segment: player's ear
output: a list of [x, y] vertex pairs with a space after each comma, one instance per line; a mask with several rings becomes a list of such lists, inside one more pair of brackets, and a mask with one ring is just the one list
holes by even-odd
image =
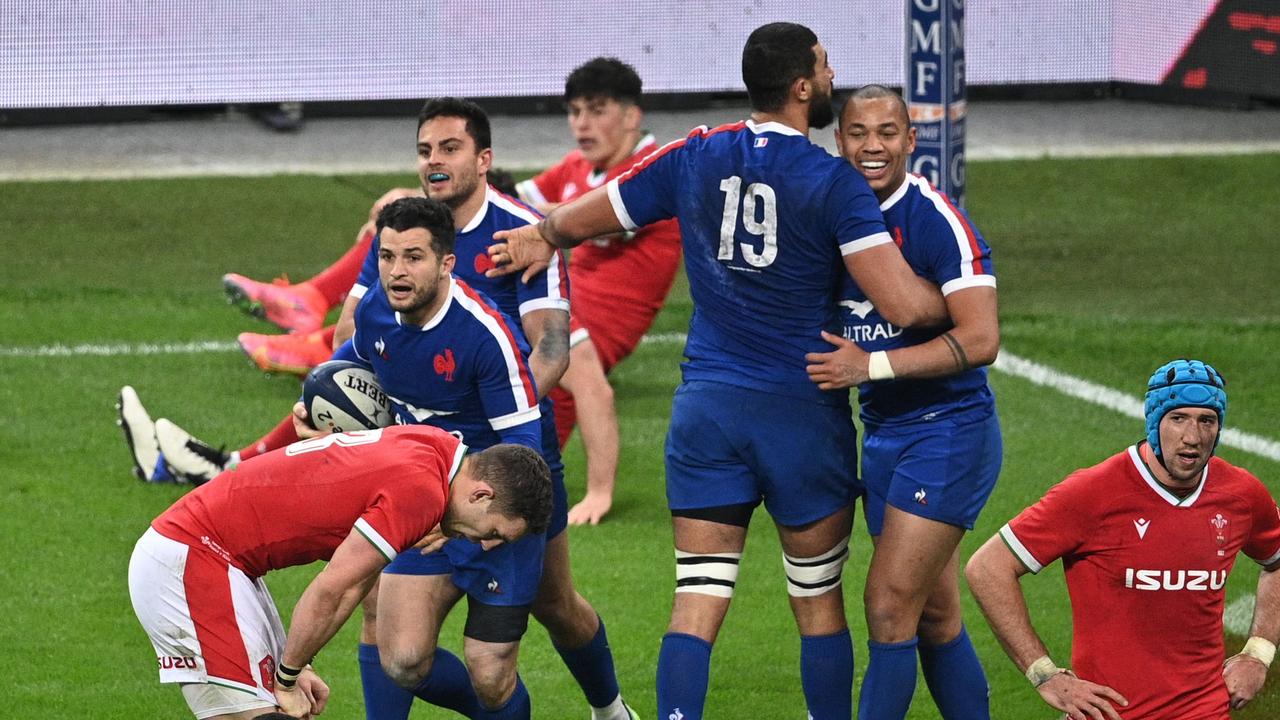
[[450, 253], [444, 256], [441, 260], [441, 268], [443, 273], [447, 274], [451, 273], [455, 266], [456, 262], [456, 254]]
[[642, 120], [642, 112], [640, 108], [637, 104], [628, 102], [624, 104], [624, 119], [625, 127], [630, 131], [634, 131], [640, 128]]
[[481, 481], [476, 481], [471, 489], [468, 498], [471, 503], [489, 503], [493, 498], [493, 489], [488, 483]]
[[803, 77], [799, 77], [792, 83], [791, 90], [793, 97], [802, 102], [808, 102], [812, 97], [813, 84], [810, 78]]
[[491, 169], [493, 154], [491, 148], [486, 148], [478, 153], [477, 158], [478, 168], [478, 172], [485, 175]]
[[916, 147], [916, 128], [912, 126], [908, 128], [907, 134], [908, 142], [907, 140], [906, 152], [909, 154], [913, 153]]

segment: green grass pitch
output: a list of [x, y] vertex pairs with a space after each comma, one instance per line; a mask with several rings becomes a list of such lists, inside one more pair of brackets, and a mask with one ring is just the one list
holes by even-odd
[[[133, 383], [155, 416], [170, 417], [202, 438], [238, 447], [275, 423], [299, 392], [295, 379], [258, 374], [238, 352], [29, 356], [34, 347], [232, 341], [237, 332], [272, 330], [224, 304], [218, 278], [228, 270], [267, 279], [281, 272], [305, 279], [347, 248], [372, 199], [392, 184], [413, 184], [412, 176], [296, 177], [0, 184], [0, 406], [15, 417], [0, 425], [0, 581], [5, 597], [0, 633], [0, 718], [188, 718], [178, 690], [157, 684], [154, 656], [130, 609], [125, 579], [129, 552], [149, 521], [184, 489], [134, 481], [112, 406], [120, 385]], [[1012, 353], [1138, 396], [1149, 371], [1172, 356], [1200, 356], [1221, 368], [1231, 384], [1230, 426], [1275, 439], [1279, 435], [1280, 263], [1280, 155], [1209, 158], [1012, 161], [969, 165], [970, 214], [996, 250], [1004, 347]], [[654, 717], [654, 667], [669, 608], [674, 566], [663, 492], [662, 447], [681, 348], [670, 341], [646, 343], [613, 373], [624, 444], [615, 510], [601, 527], [570, 530], [577, 583], [607, 620], [624, 692], [645, 717]], [[708, 713], [714, 717], [802, 718], [797, 642], [786, 599], [776, 535], [764, 515], [756, 516], [733, 605], [713, 659]], [[1140, 422], [998, 372], [992, 372], [1007, 444], [1001, 481], [977, 528], [962, 544], [966, 556], [1011, 516], [1071, 470], [1099, 461], [1142, 436]], [[587, 717], [586, 705], [539, 627], [525, 641], [520, 665], [539, 718]], [[966, 593], [968, 624], [992, 683], [994, 717], [1006, 720], [1055, 717], [1003, 655]], [[355, 653], [356, 623], [350, 623], [315, 662], [334, 690], [328, 718], [362, 717]], [[1036, 624], [1057, 658], [1069, 658], [1070, 622], [1060, 568], [1024, 580]], [[866, 659], [860, 593], [870, 547], [859, 521], [844, 584], [860, 674]], [[307, 567], [275, 574], [268, 581], [285, 614], [317, 568]], [[681, 280], [653, 332], [682, 333], [692, 308]], [[1280, 464], [1227, 448], [1222, 455], [1251, 469], [1280, 493]], [[1228, 583], [1228, 602], [1252, 591], [1258, 569], [1245, 559]], [[583, 490], [583, 456], [576, 438], [567, 452], [568, 484], [575, 499]], [[1280, 700], [1273, 684], [1244, 718], [1280, 717]], [[911, 718], [938, 717], [921, 682]], [[444, 630], [443, 645], [459, 647], [461, 626], [455, 619]], [[444, 717], [419, 704], [414, 717]]]

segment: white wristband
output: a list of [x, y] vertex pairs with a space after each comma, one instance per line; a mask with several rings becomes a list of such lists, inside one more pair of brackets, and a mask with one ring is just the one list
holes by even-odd
[[876, 351], [869, 354], [868, 375], [870, 381], [890, 380], [895, 378], [895, 374], [887, 355], [887, 351]]
[[1241, 652], [1241, 654], [1250, 656], [1260, 661], [1269, 668], [1274, 658], [1276, 651], [1276, 645], [1263, 637], [1253, 636], [1248, 639]]
[[1053, 677], [1066, 671], [1056, 665], [1048, 655], [1044, 655], [1036, 660], [1027, 667], [1025, 675], [1034, 687], [1039, 687]]

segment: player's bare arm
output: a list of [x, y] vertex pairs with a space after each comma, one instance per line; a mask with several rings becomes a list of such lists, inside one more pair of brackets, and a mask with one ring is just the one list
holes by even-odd
[[[556, 248], [571, 248], [590, 238], [626, 230], [615, 214], [607, 193], [608, 185], [591, 190], [579, 198], [556, 208], [542, 221], [536, 225], [496, 232], [494, 236], [495, 243], [489, 247], [489, 254], [497, 267], [486, 272], [486, 276], [493, 277], [509, 274], [528, 268], [536, 263], [548, 261]], [[528, 280], [530, 273], [526, 272], [523, 279]]]
[[891, 323], [900, 327], [921, 327], [942, 325], [949, 321], [946, 304], [937, 286], [915, 274], [896, 246], [888, 242], [843, 256], [846, 269], [883, 317]]
[[862, 350], [850, 340], [825, 332], [822, 337], [836, 347], [832, 352], [806, 354], [810, 379], [826, 390], [850, 387], [865, 381], [899, 378], [921, 378], [951, 375], [993, 363], [999, 350], [999, 330], [995, 287], [972, 287], [953, 292], [945, 297], [946, 306], [954, 324], [951, 329], [929, 342], [882, 352], [878, 358]]
[[1223, 677], [1229, 693], [1232, 709], [1240, 709], [1250, 703], [1261, 689], [1275, 652], [1275, 646], [1280, 638], [1280, 562], [1264, 569], [1259, 578], [1256, 593], [1255, 611], [1251, 628], [1251, 637], [1241, 652], [1227, 659], [1223, 669]]
[[1125, 706], [1128, 702], [1112, 688], [1080, 679], [1066, 669], [1057, 667], [1049, 658], [1048, 650], [1034, 629], [1020, 585], [1020, 578], [1029, 571], [997, 535], [989, 539], [969, 560], [965, 572], [971, 590], [993, 632], [1008, 655], [1027, 676], [1046, 703], [1065, 713], [1074, 720], [1087, 718], [1121, 720], [1113, 705]]
[[543, 398], [549, 391], [559, 383], [569, 364], [569, 312], [550, 308], [530, 311], [521, 317], [521, 324], [531, 347], [528, 363], [535, 380], [539, 399]]
[[[280, 663], [282, 668], [304, 668], [341, 627], [370, 589], [387, 563], [387, 559], [359, 531], [353, 530], [338, 547], [329, 562], [304, 591], [295, 606]], [[279, 687], [276, 698], [283, 699]], [[286, 690], [285, 695], [293, 694]]]
[[332, 348], [335, 350], [354, 335], [355, 329], [355, 311], [361, 299], [348, 293], [343, 302], [339, 317], [336, 321]]

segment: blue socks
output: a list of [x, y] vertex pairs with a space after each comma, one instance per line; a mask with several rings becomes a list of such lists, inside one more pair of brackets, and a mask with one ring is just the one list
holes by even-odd
[[588, 643], [576, 649], [568, 649], [553, 643], [554, 647], [581, 688], [589, 704], [596, 708], [606, 708], [618, 697], [620, 691], [603, 620], [597, 616], [599, 621], [598, 631]]
[[468, 672], [462, 660], [452, 653], [442, 648], [437, 648], [434, 653], [432, 666], [430, 672], [412, 691], [415, 696], [436, 706], [452, 710], [467, 717], [476, 717], [482, 708], [476, 695]]
[[917, 638], [899, 643], [886, 643], [868, 642], [869, 652], [868, 668], [860, 690], [858, 720], [900, 720], [905, 717], [914, 693], [917, 673], [916, 660]]
[[474, 720], [528, 720], [531, 716], [531, 701], [526, 688], [521, 678], [517, 675], [515, 690], [507, 703], [497, 709], [487, 709], [479, 706], [477, 712], [471, 716]]
[[685, 720], [701, 720], [708, 687], [711, 644], [695, 636], [677, 633], [668, 633], [663, 637], [657, 667], [658, 717], [674, 716]]
[[383, 671], [377, 646], [373, 644], [360, 643], [358, 650], [358, 659], [367, 720], [404, 720], [408, 717], [414, 697], [411, 692], [401, 687]]
[[802, 636], [800, 658], [801, 680], [809, 716], [812, 720], [845, 719], [852, 717], [852, 692], [854, 661], [852, 643], [848, 629], [838, 633], [822, 636]]
[[939, 646], [920, 645], [918, 649], [924, 677], [943, 720], [989, 720], [990, 716], [988, 683], [967, 631], [962, 627], [960, 634], [954, 640]]

